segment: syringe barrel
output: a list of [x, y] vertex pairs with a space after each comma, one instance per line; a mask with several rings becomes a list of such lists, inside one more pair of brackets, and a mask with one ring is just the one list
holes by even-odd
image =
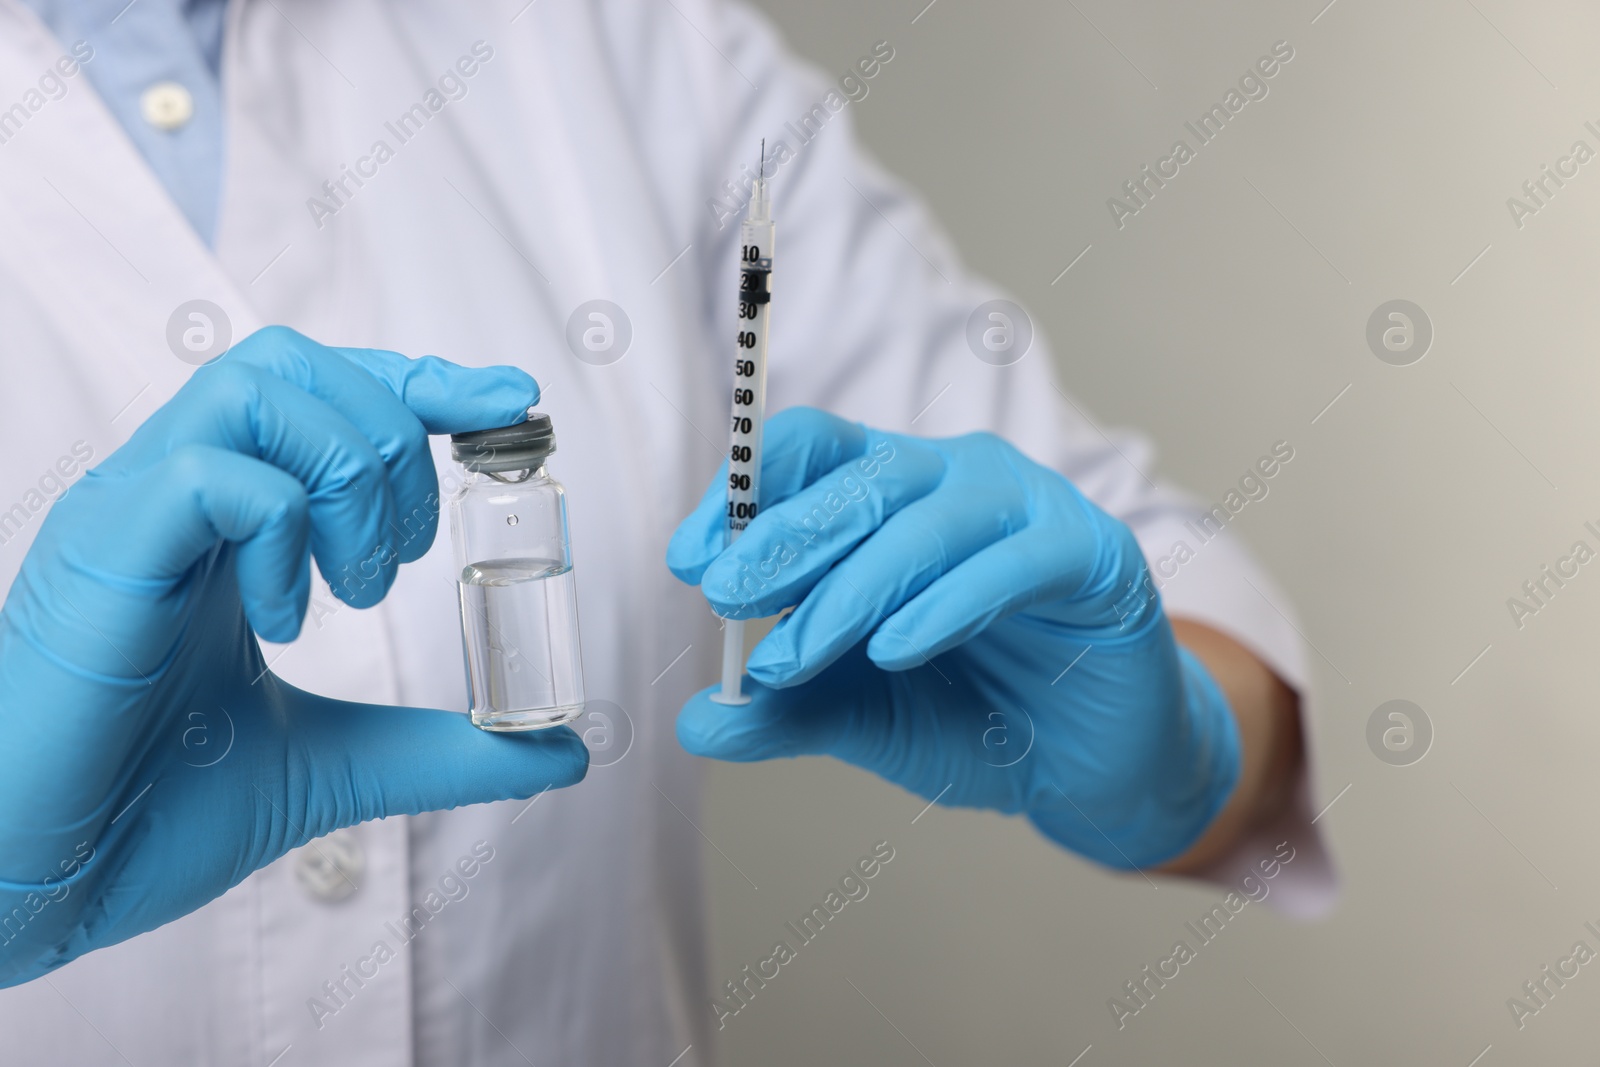
[[758, 513], [763, 424], [765, 408], [768, 332], [775, 228], [770, 218], [754, 218], [742, 222], [737, 336], [734, 366], [728, 488], [727, 543], [734, 542]]
[[[755, 182], [748, 216], [741, 226], [740, 278], [738, 300], [738, 329], [735, 347], [729, 463], [726, 544], [734, 543], [758, 514], [766, 390], [768, 331], [775, 227], [772, 223], [764, 179]], [[721, 691], [711, 699], [730, 705], [747, 704], [751, 698], [741, 692], [744, 657], [744, 622], [731, 618], [725, 622]]]

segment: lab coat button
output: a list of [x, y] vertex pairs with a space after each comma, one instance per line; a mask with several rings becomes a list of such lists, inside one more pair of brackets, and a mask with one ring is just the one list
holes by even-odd
[[156, 128], [169, 131], [184, 126], [193, 116], [194, 106], [192, 95], [183, 85], [173, 82], [158, 82], [145, 90], [140, 99], [141, 114], [145, 121]]
[[365, 866], [364, 851], [355, 833], [348, 829], [341, 829], [307, 844], [298, 850], [295, 868], [296, 880], [313, 898], [328, 902], [335, 902], [347, 898], [360, 888]]

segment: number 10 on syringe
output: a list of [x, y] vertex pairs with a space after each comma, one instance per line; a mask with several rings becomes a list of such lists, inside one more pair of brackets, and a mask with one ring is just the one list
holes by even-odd
[[[733, 544], [759, 511], [759, 490], [764, 418], [774, 225], [764, 175], [764, 141], [761, 161], [747, 213], [742, 225], [737, 335], [735, 348], [725, 544]], [[711, 699], [727, 704], [745, 704], [750, 698], [741, 692], [745, 634], [744, 620], [725, 620], [721, 691]]]

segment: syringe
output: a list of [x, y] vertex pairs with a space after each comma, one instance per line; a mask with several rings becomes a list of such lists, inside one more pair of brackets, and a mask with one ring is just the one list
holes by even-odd
[[[735, 350], [725, 545], [732, 545], [758, 513], [765, 402], [772, 254], [775, 230], [764, 175], [765, 149], [763, 140], [758, 178], [754, 181], [746, 219], [742, 222], [737, 344]], [[736, 705], [750, 702], [742, 692], [745, 637], [745, 621], [729, 619], [725, 621], [721, 691], [710, 698], [719, 703]]]

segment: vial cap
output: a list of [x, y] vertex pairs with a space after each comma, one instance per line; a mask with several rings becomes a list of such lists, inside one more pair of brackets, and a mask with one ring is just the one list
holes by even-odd
[[469, 471], [490, 473], [531, 469], [539, 466], [557, 448], [549, 415], [531, 411], [525, 422], [503, 427], [451, 435], [451, 452], [454, 459]]

